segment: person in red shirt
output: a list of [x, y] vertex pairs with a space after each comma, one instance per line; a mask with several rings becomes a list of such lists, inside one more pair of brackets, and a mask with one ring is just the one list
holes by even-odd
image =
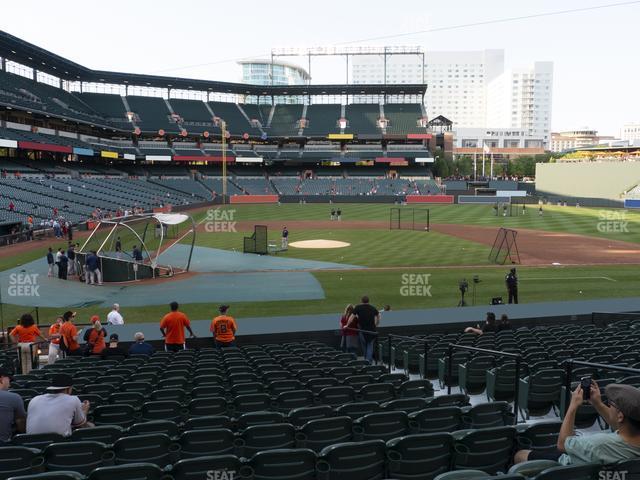
[[79, 333], [73, 322], [76, 316], [76, 312], [66, 311], [63, 316], [63, 323], [60, 328], [61, 342], [61, 348], [68, 356], [75, 356], [82, 355], [82, 351], [78, 342]]
[[186, 348], [184, 328], [186, 328], [190, 334], [190, 338], [195, 338], [195, 335], [191, 329], [190, 322], [186, 315], [178, 310], [179, 305], [176, 301], [170, 303], [170, 312], [163, 317], [160, 324], [160, 330], [165, 341], [165, 350], [175, 352]]
[[233, 317], [226, 314], [230, 306], [227, 305], [220, 305], [219, 310], [220, 314], [213, 319], [209, 330], [213, 333], [215, 346], [218, 348], [235, 347], [235, 333], [237, 330], [237, 326]]
[[357, 320], [356, 318], [348, 328], [347, 326], [348, 322], [353, 312], [354, 306], [351, 304], [347, 305], [343, 314], [340, 319], [341, 333], [341, 350], [345, 352], [357, 354], [359, 346], [359, 338], [357, 329], [359, 328]]
[[49, 344], [48, 360], [48, 364], [53, 364], [57, 359], [60, 353], [60, 328], [63, 322], [62, 317], [57, 317], [55, 323], [50, 326], [48, 334], [50, 343]]
[[33, 355], [37, 353], [37, 348], [32, 348], [32, 344], [38, 339], [42, 341], [47, 341], [42, 335], [31, 314], [27, 313], [22, 315], [17, 326], [10, 332], [10, 336], [13, 342], [17, 343], [20, 350], [21, 365], [23, 374], [27, 374], [31, 371], [33, 362]]
[[14, 203], [11, 201], [10, 200], [9, 207], [9, 211], [14, 211], [15, 207]]

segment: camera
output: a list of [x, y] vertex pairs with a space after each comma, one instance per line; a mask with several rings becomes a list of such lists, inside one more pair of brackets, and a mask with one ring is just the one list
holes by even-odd
[[583, 393], [583, 398], [585, 401], [590, 399], [590, 390], [592, 381], [592, 377], [590, 376], [586, 376], [581, 378], [581, 386]]
[[459, 281], [459, 290], [463, 293], [465, 293], [468, 289], [469, 286], [467, 281], [465, 280], [467, 279], [462, 279], [464, 280]]
[[479, 275], [474, 275], [473, 278], [473, 283], [476, 284], [480, 283], [481, 279], [480, 281]]

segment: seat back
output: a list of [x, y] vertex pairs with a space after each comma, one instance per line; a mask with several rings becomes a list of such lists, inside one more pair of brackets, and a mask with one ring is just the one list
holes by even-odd
[[104, 465], [113, 460], [113, 452], [109, 451], [106, 445], [102, 443], [93, 441], [71, 441], [73, 442], [54, 443], [49, 445], [44, 449], [43, 454], [46, 469], [49, 471], [64, 471], [69, 470], [79, 472], [86, 475], [94, 469]]
[[385, 478], [385, 468], [386, 446], [382, 440], [371, 440], [371, 441], [339, 443], [326, 447], [320, 452], [316, 466], [316, 475], [318, 480], [340, 479], [359, 480], [380, 480]]
[[351, 418], [346, 416], [337, 417], [312, 420], [303, 425], [296, 434], [296, 443], [299, 448], [307, 448], [318, 452], [327, 446], [332, 444], [351, 441], [352, 435], [353, 422]]
[[252, 478], [264, 480], [280, 480], [284, 479], [293, 480], [315, 480], [316, 455], [312, 450], [299, 448], [297, 449], [275, 449], [256, 453], [242, 468], [240, 473], [242, 478]]
[[395, 438], [387, 442], [387, 461], [390, 477], [400, 480], [417, 478], [431, 480], [436, 476], [449, 470], [453, 456], [453, 437], [446, 433], [438, 433], [434, 434], [416, 434]]
[[462, 428], [462, 411], [460, 407], [449, 407], [431, 408], [425, 409], [409, 414], [409, 423], [411, 431], [415, 433], [453, 432]]
[[506, 472], [514, 447], [516, 430], [511, 427], [497, 427], [471, 431], [456, 439], [455, 444], [454, 469], [477, 469], [493, 474], [500, 472]]
[[230, 454], [235, 452], [235, 435], [230, 429], [208, 429], [192, 430], [183, 432], [179, 439], [179, 443], [181, 447], [181, 458], [195, 458], [200, 456]]

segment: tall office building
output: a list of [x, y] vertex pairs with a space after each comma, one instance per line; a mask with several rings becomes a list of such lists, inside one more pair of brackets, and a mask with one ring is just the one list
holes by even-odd
[[640, 143], [640, 122], [633, 123], [627, 123], [621, 128], [620, 137], [623, 140], [627, 140], [631, 145], [635, 145]]
[[509, 69], [490, 82], [487, 89], [487, 110], [486, 125], [495, 128], [515, 128], [523, 130], [529, 135], [544, 138], [545, 147], [549, 147], [551, 118], [553, 77], [553, 62], [536, 62], [528, 67]]
[[[294, 85], [304, 85], [308, 83], [310, 79], [308, 72], [303, 68], [297, 65], [281, 61], [259, 60], [248, 60], [238, 62], [242, 69], [242, 82], [254, 85], [277, 85], [281, 86]], [[301, 98], [290, 96], [274, 98], [275, 103], [298, 103], [303, 102]], [[256, 103], [257, 97], [248, 96], [243, 100], [248, 103]], [[270, 99], [266, 98], [261, 98], [260, 103], [270, 103]]]
[[406, 84], [426, 83], [428, 87], [425, 99], [427, 114], [430, 119], [441, 114], [454, 122], [454, 127], [484, 128], [486, 124], [487, 101], [487, 85], [504, 72], [504, 50], [486, 50], [482, 51], [426, 51], [425, 56], [425, 68], [422, 72], [422, 57], [417, 55], [387, 55], [385, 79], [385, 64], [378, 56], [352, 56], [352, 82], [358, 84], [377, 84], [381, 83]]

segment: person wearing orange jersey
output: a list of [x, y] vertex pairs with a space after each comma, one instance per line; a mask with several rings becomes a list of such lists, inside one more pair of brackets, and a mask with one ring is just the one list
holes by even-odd
[[32, 348], [32, 344], [38, 339], [42, 341], [47, 341], [42, 335], [31, 314], [27, 313], [21, 316], [19, 323], [9, 334], [13, 342], [17, 343], [20, 350], [21, 365], [23, 374], [27, 374], [31, 371], [33, 362], [32, 355], [37, 354], [37, 349]]
[[219, 348], [234, 347], [235, 345], [235, 334], [237, 330], [237, 326], [233, 317], [226, 315], [229, 309], [229, 305], [220, 305], [219, 310], [220, 314], [213, 319], [209, 330], [213, 333], [215, 346]]

